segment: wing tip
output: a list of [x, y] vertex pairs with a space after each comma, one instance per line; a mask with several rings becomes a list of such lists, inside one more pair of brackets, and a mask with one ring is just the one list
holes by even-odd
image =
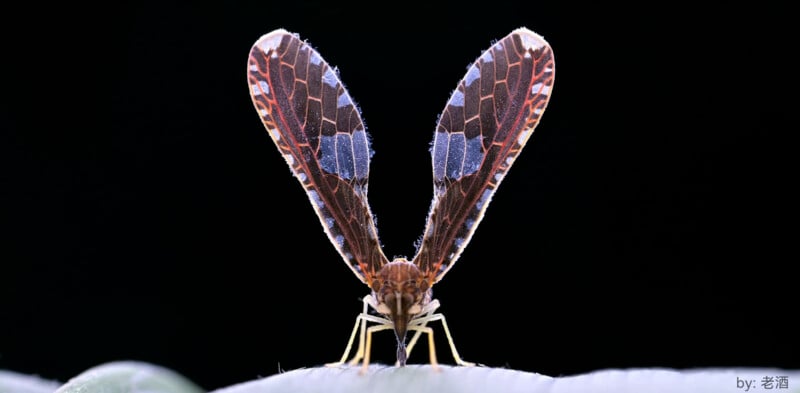
[[511, 33], [513, 36], [514, 34], [519, 35], [522, 43], [525, 47], [527, 49], [537, 50], [544, 47], [549, 47], [549, 43], [540, 35], [525, 27], [520, 27]]
[[262, 36], [255, 42], [254, 47], [259, 47], [265, 54], [270, 50], [276, 50], [280, 44], [283, 37], [287, 35], [296, 36], [296, 34], [289, 32], [282, 28], [278, 28]]

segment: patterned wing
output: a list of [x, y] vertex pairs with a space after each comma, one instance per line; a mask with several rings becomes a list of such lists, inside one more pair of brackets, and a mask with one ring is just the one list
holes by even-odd
[[466, 75], [452, 95], [439, 120], [432, 148], [434, 184], [434, 198], [421, 244], [414, 261], [432, 284], [440, 280], [456, 261], [474, 233], [495, 191], [535, 128], [548, 102], [553, 84], [555, 72], [553, 54], [549, 45], [542, 37], [522, 27], [496, 43], [479, 57], [470, 67]]
[[251, 49], [248, 64], [248, 82], [253, 103], [266, 128], [295, 175], [305, 189], [329, 238], [350, 267], [363, 282], [370, 283], [377, 270], [387, 262], [379, 243], [376, 229], [367, 201], [367, 181], [371, 151], [368, 137], [357, 109], [336, 73], [313, 48], [293, 34], [281, 29], [262, 36]]

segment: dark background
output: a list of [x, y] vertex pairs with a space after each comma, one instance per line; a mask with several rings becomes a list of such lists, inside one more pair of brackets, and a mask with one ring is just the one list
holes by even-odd
[[[467, 67], [492, 41], [523, 25], [543, 35], [554, 48], [557, 68], [553, 97], [539, 127], [498, 191], [479, 229], [454, 269], [434, 288], [463, 358], [485, 364], [559, 376], [606, 368], [659, 367], [800, 367], [797, 315], [796, 239], [787, 188], [796, 182], [788, 139], [797, 110], [787, 100], [791, 52], [789, 10], [746, 6], [641, 8], [611, 5], [557, 8], [549, 2], [403, 3], [356, 7], [344, 3], [258, 2], [213, 5], [36, 6], [4, 14], [0, 159], [2, 248], [0, 252], [0, 367], [64, 381], [90, 367], [113, 360], [136, 359], [172, 368], [208, 389], [339, 359], [367, 289], [346, 267], [328, 241], [306, 197], [262, 127], [250, 101], [245, 73], [248, 50], [257, 38], [280, 26], [301, 34], [335, 67], [361, 109], [376, 152], [371, 167], [370, 200], [387, 256], [412, 256], [432, 195], [429, 147], [437, 117]], [[378, 363], [394, 360], [394, 338], [388, 333], [377, 337], [373, 354]], [[439, 360], [453, 362], [438, 325]], [[428, 361], [422, 345], [410, 362]]]

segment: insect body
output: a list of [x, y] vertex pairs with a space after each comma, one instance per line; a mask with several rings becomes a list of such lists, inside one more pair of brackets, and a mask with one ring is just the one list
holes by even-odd
[[[368, 170], [372, 152], [360, 114], [337, 74], [310, 45], [285, 30], [276, 30], [260, 38], [251, 49], [248, 64], [248, 82], [253, 103], [266, 129], [305, 190], [330, 240], [359, 279], [370, 287], [343, 356], [337, 364], [344, 364], [359, 331], [359, 344], [352, 365], [362, 360], [365, 369], [369, 362], [372, 333], [383, 330], [394, 330], [398, 342], [397, 361], [402, 367], [421, 333], [427, 333], [431, 365], [437, 364], [430, 322], [441, 321], [457, 365], [471, 365], [458, 355], [443, 315], [435, 312], [440, 303], [431, 297], [431, 287], [448, 272], [470, 240], [496, 189], [533, 132], [549, 100], [555, 72], [552, 50], [543, 37], [521, 27], [495, 43], [472, 64], [452, 95], [439, 119], [432, 146], [434, 196], [422, 240], [413, 259], [398, 258], [390, 262], [383, 253], [367, 199]], [[406, 347], [406, 336], [408, 331], [416, 332]], [[369, 314], [369, 308], [375, 309], [380, 316]]]

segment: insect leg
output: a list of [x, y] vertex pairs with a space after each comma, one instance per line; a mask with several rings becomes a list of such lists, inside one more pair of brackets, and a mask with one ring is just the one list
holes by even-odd
[[[418, 333], [427, 333], [428, 335], [430, 363], [432, 367], [435, 371], [440, 371], [436, 357], [435, 345], [434, 340], [433, 333], [433, 329], [424, 325], [424, 323], [420, 325], [409, 326], [409, 330], [414, 330]], [[436, 315], [441, 315], [440, 313]]]
[[451, 352], [457, 365], [464, 366], [475, 366], [475, 363], [467, 362], [462, 359], [459, 355], [457, 350], [455, 346], [445, 318], [443, 314], [439, 313], [428, 316], [422, 317], [418, 319], [419, 325], [424, 327], [427, 323], [438, 320], [441, 321], [444, 330], [451, 350]]
[[365, 350], [362, 369], [360, 370], [360, 374], [364, 374], [368, 369], [370, 358], [372, 338], [372, 333], [379, 331], [392, 329], [395, 327], [391, 324], [381, 324], [372, 326], [366, 329], [366, 339]]
[[[416, 318], [409, 323], [415, 326], [419, 320], [426, 318], [432, 315], [435, 310], [439, 308], [440, 304], [438, 300], [434, 299], [425, 306], [421, 312], [421, 314], [425, 314], [422, 317]], [[407, 346], [407, 357], [410, 357], [411, 351], [415, 345], [422, 333], [422, 330], [417, 330]], [[424, 327], [427, 323], [427, 321], [419, 325]]]
[[358, 332], [360, 326], [360, 331], [359, 345], [355, 357], [350, 361], [350, 365], [355, 365], [364, 356], [364, 345], [366, 325], [368, 321], [380, 324], [384, 324], [387, 322], [383, 319], [367, 313], [369, 306], [375, 307], [376, 301], [372, 295], [366, 295], [363, 300], [363, 308], [361, 313], [357, 316], [355, 325], [349, 339], [344, 353], [341, 359], [336, 362], [325, 364], [329, 367], [337, 367], [344, 364], [352, 348], [356, 333]]

